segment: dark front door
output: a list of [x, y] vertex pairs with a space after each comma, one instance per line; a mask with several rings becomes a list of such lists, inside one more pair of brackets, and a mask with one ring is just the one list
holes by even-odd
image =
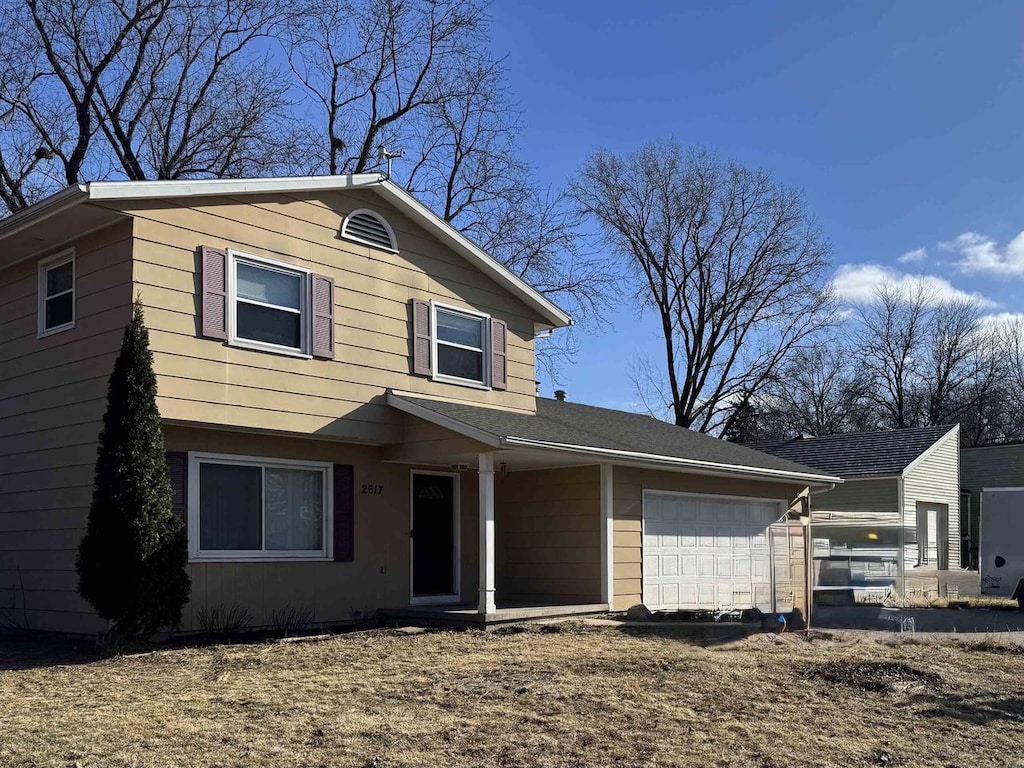
[[456, 522], [455, 477], [448, 475], [417, 473], [412, 475], [412, 597], [439, 596], [451, 596], [457, 592], [456, 579]]

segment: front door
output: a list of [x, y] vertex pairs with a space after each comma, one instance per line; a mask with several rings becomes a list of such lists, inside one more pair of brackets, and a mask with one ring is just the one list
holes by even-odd
[[459, 599], [458, 566], [458, 476], [450, 473], [413, 472], [412, 476], [411, 511], [411, 594], [413, 603], [455, 602]]

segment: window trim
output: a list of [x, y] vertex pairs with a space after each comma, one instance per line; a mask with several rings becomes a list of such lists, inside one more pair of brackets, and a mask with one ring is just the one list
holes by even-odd
[[[77, 270], [75, 249], [71, 247], [40, 260], [38, 264], [37, 291], [37, 338], [43, 338], [74, 328], [77, 320]], [[70, 292], [72, 299], [72, 310], [70, 322], [50, 328], [46, 328], [46, 303], [48, 299], [55, 298]], [[68, 263], [72, 264], [72, 284], [70, 289], [52, 297], [46, 295], [46, 278], [49, 271]]]
[[[311, 288], [311, 269], [231, 249], [227, 249], [228, 344], [232, 346], [305, 359], [312, 359], [311, 348], [312, 303]], [[252, 264], [258, 267], [301, 276], [300, 285], [300, 347], [296, 348], [244, 338], [238, 335], [237, 307], [237, 266], [239, 262]], [[244, 299], [247, 303], [287, 311], [291, 309]]]
[[[356, 242], [377, 249], [396, 254], [399, 253], [395, 232], [387, 220], [380, 213], [368, 208], [361, 208], [352, 211], [344, 217], [339, 233], [341, 238]], [[390, 238], [391, 246], [387, 247], [352, 234], [347, 231], [349, 222], [354, 216], [366, 214], [372, 217], [385, 228]]]
[[[187, 490], [188, 506], [188, 562], [257, 562], [280, 561], [333, 561], [333, 521], [334, 517], [333, 490], [333, 463], [279, 458], [189, 451], [188, 456], [188, 486]], [[322, 549], [313, 551], [263, 550], [200, 550], [200, 467], [201, 463], [230, 464], [241, 466], [251, 466], [317, 470], [323, 473], [323, 494]]]
[[[431, 380], [489, 391], [491, 379], [490, 360], [490, 315], [477, 311], [430, 300], [431, 359]], [[468, 379], [438, 372], [438, 344], [447, 346], [470, 350], [476, 352], [476, 348], [440, 340], [437, 331], [437, 316], [438, 310], [481, 320], [482, 380]]]

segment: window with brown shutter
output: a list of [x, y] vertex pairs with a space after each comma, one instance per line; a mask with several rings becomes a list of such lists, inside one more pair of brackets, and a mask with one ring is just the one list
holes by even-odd
[[491, 334], [491, 385], [493, 389], [503, 390], [507, 389], [507, 325], [504, 321], [492, 318], [490, 322]]
[[333, 468], [333, 560], [340, 562], [354, 562], [354, 521], [355, 515], [354, 466], [335, 464]]
[[319, 358], [330, 359], [334, 357], [334, 281], [329, 277], [313, 274], [311, 278], [312, 284], [312, 356]]
[[202, 336], [226, 341], [228, 339], [228, 255], [226, 250], [205, 246], [201, 246], [203, 287], [202, 308]]
[[425, 301], [413, 299], [410, 303], [412, 334], [412, 367], [414, 374], [428, 377], [432, 375], [431, 358], [431, 313], [430, 304]]

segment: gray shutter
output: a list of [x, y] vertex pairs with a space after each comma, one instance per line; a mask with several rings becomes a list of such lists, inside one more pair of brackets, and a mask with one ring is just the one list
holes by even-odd
[[172, 512], [187, 525], [187, 494], [188, 456], [186, 452], [166, 452], [165, 456], [168, 467], [172, 491]]
[[354, 466], [348, 465], [334, 464], [333, 472], [333, 560], [340, 562], [354, 562]]
[[430, 376], [432, 372], [431, 367], [431, 319], [430, 304], [425, 301], [413, 299], [410, 303], [412, 318], [412, 369], [414, 374], [422, 376]]
[[226, 250], [202, 246], [202, 336], [226, 341], [228, 337], [227, 325], [228, 321], [227, 267], [228, 261]]
[[491, 385], [493, 389], [503, 390], [507, 389], [507, 325], [505, 321], [492, 318], [490, 322], [490, 357]]
[[332, 359], [334, 355], [334, 281], [329, 277], [313, 274], [312, 279], [312, 356], [318, 358]]

